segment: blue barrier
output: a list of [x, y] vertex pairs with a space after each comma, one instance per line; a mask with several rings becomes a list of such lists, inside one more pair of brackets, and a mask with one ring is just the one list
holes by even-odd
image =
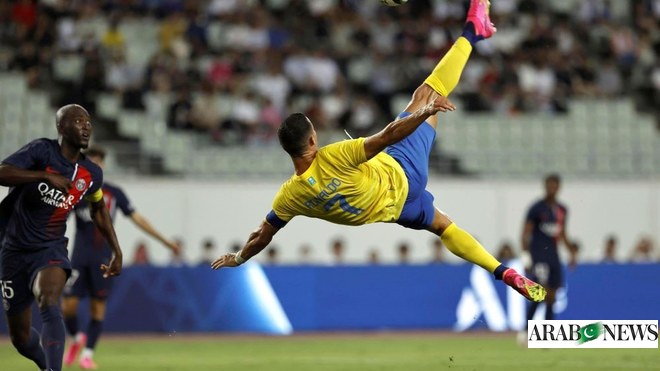
[[[255, 264], [248, 264], [239, 268], [214, 271], [206, 267], [170, 268], [142, 267], [127, 267], [117, 281], [109, 303], [105, 330], [117, 332], [183, 332], [228, 331], [285, 334], [291, 331], [401, 329], [456, 329], [488, 328], [495, 331], [518, 329], [524, 326], [525, 301], [515, 292], [492, 279], [490, 274], [471, 265], [385, 266], [271, 266], [262, 268]], [[558, 319], [660, 319], [660, 264], [634, 265], [580, 265], [575, 271], [566, 273], [568, 284], [557, 302]], [[0, 331], [7, 333], [3, 320]], [[35, 310], [35, 321], [38, 327], [38, 314]], [[87, 317], [83, 312], [81, 322]]]

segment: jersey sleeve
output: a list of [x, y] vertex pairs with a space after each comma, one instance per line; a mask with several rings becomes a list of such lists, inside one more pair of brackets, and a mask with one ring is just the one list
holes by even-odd
[[135, 210], [133, 206], [125, 193], [121, 189], [117, 188], [116, 192], [115, 197], [117, 204], [117, 205], [125, 216], [129, 216], [135, 212]]
[[38, 139], [29, 143], [2, 161], [2, 162], [19, 168], [28, 170], [37, 168], [46, 163], [47, 163], [48, 151], [48, 142], [44, 139]]
[[103, 198], [103, 193], [102, 189], [103, 183], [103, 174], [101, 168], [95, 165], [89, 168], [92, 176], [92, 182], [90, 186], [85, 194], [84, 199], [87, 201], [95, 203], [99, 201]]
[[321, 153], [328, 158], [329, 162], [341, 165], [354, 167], [368, 160], [367, 159], [364, 144], [365, 138], [356, 138], [358, 139], [345, 140], [331, 144], [322, 148]]
[[291, 206], [289, 201], [286, 195], [285, 187], [283, 186], [275, 197], [273, 204], [272, 209], [267, 215], [265, 219], [267, 223], [276, 228], [279, 229], [283, 228], [291, 219], [297, 215], [297, 214]]

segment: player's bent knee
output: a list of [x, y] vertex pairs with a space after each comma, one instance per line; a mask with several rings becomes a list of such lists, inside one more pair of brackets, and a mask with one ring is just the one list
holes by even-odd
[[414, 112], [423, 107], [434, 101], [434, 100], [440, 95], [427, 84], [422, 84], [417, 88], [413, 94], [410, 102], [406, 108], [406, 111], [410, 112]]
[[40, 293], [37, 295], [36, 299], [39, 309], [44, 309], [51, 306], [58, 306], [60, 294], [58, 290], [54, 289], [42, 289]]

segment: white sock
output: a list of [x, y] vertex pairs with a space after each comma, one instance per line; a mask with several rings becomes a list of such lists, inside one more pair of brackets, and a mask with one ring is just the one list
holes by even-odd
[[82, 358], [92, 358], [93, 356], [94, 350], [89, 348], [84, 348], [81, 355]]

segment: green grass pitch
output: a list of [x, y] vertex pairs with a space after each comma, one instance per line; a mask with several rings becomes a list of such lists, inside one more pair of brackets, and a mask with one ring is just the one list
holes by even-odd
[[[284, 337], [188, 335], [108, 336], [102, 339], [95, 357], [102, 371], [235, 370], [271, 370], [275, 371], [308, 370], [318, 371], [329, 370], [355, 371], [382, 370], [536, 370], [660, 370], [660, 349], [557, 349], [551, 350], [523, 348], [517, 345], [514, 334], [469, 333], [469, 334], [439, 333], [403, 333], [307, 334]], [[34, 365], [17, 354], [6, 338], [0, 339], [0, 370], [14, 371], [37, 370]], [[78, 370], [77, 365], [65, 369]]]

